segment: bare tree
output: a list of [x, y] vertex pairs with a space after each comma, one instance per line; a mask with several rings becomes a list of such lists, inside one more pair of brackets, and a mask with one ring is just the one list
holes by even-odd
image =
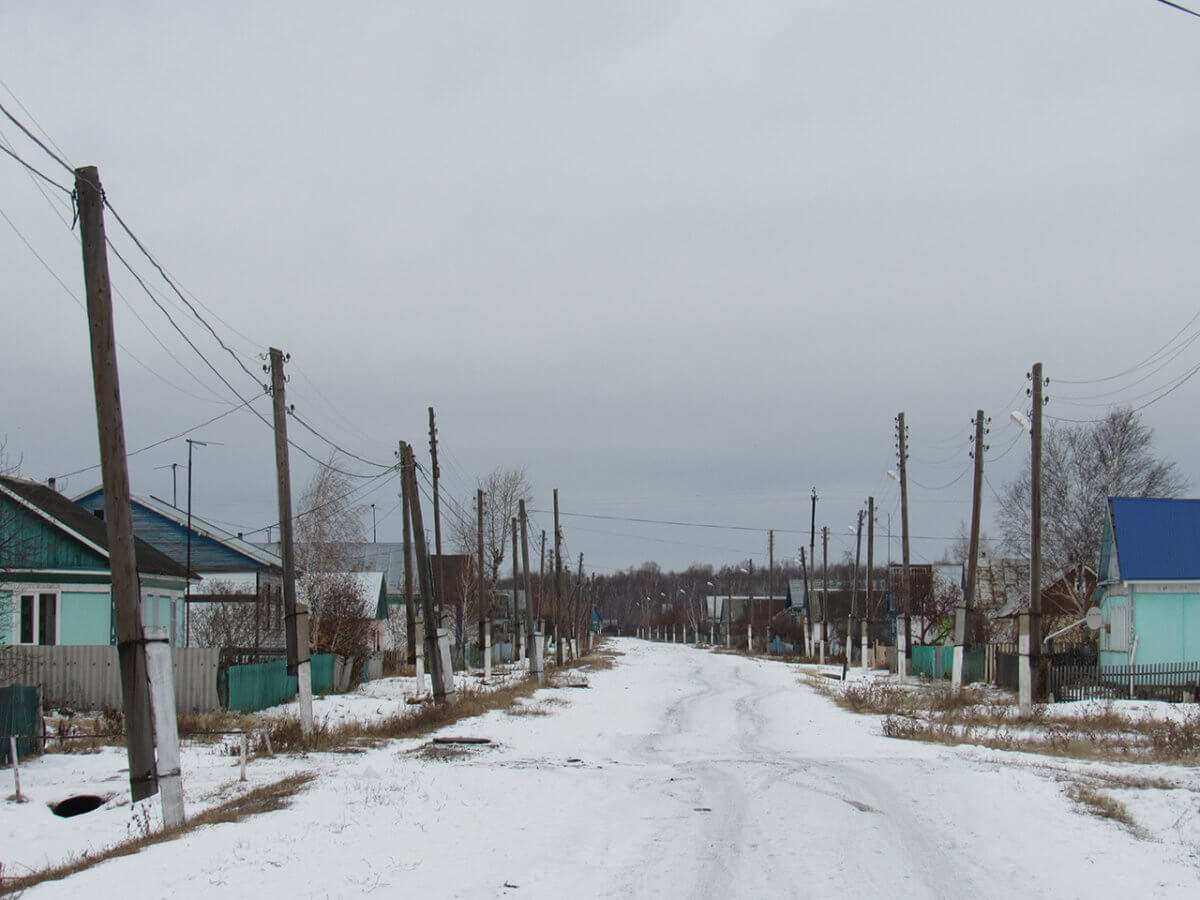
[[[225, 601], [219, 599], [192, 604], [191, 621], [191, 639], [193, 646], [223, 648], [228, 647], [260, 649], [262, 631], [257, 603], [231, 600]], [[212, 596], [234, 595], [239, 592], [231, 582], [220, 580], [211, 581], [205, 580], [205, 593]]]
[[296, 563], [299, 574], [298, 586], [309, 609], [310, 647], [318, 653], [332, 652], [348, 657], [362, 656], [371, 648], [373, 610], [369, 609], [360, 580], [350, 569], [346, 545], [364, 540], [361, 509], [347, 500], [354, 487], [349, 478], [337, 470], [335, 455], [326, 464], [319, 466], [302, 495], [296, 525]]
[[[1155, 456], [1153, 449], [1153, 432], [1131, 408], [1111, 410], [1103, 419], [1087, 424], [1051, 424], [1045, 431], [1043, 445], [1043, 572], [1048, 583], [1077, 562], [1096, 567], [1108, 496], [1150, 497], [1178, 497], [1188, 484], [1173, 462]], [[1006, 550], [1025, 557], [1029, 555], [1030, 476], [1027, 453], [1023, 474], [1003, 487], [997, 519]]]
[[[497, 468], [477, 481], [477, 488], [485, 492], [484, 529], [485, 562], [491, 585], [496, 583], [510, 543], [510, 523], [518, 514], [519, 501], [523, 499], [528, 503], [532, 500], [532, 486], [524, 468]], [[477, 545], [477, 522], [456, 515], [451, 517], [451, 530], [456, 547], [462, 554], [475, 555]], [[466, 510], [473, 509], [476, 495], [472, 494], [460, 507]]]

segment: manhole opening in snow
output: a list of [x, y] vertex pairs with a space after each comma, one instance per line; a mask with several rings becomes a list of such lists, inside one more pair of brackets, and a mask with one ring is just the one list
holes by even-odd
[[104, 804], [105, 800], [97, 795], [74, 795], [54, 804], [51, 808], [55, 815], [62, 817], [71, 817], [90, 812], [98, 808]]

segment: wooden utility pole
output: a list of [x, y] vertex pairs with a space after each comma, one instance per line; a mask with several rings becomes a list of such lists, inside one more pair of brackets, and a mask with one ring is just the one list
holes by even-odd
[[484, 493], [482, 489], [477, 489], [477, 558], [478, 572], [476, 597], [479, 620], [479, 642], [482, 649], [484, 676], [486, 681], [491, 675], [491, 625], [490, 602], [486, 582], [484, 551]]
[[869, 632], [869, 625], [874, 609], [873, 571], [874, 561], [874, 497], [870, 496], [868, 500], [867, 520], [868, 524], [865, 614], [862, 623], [861, 645], [862, 649], [862, 668], [864, 672], [869, 669], [868, 656]]
[[563, 649], [561, 640], [562, 598], [562, 585], [561, 530], [559, 522], [559, 509], [558, 490], [556, 487], [553, 491], [554, 545], [554, 571], [556, 663], [561, 666], [564, 661]]
[[902, 551], [902, 578], [901, 593], [903, 612], [903, 633], [899, 637], [897, 644], [897, 663], [898, 679], [902, 682], [906, 680], [908, 671], [909, 643], [911, 632], [911, 583], [907, 480], [907, 428], [905, 422], [905, 414], [902, 410], [896, 417], [897, 442], [899, 465], [899, 479], [901, 495]]
[[297, 676], [299, 713], [302, 735], [309, 736], [313, 729], [311, 679], [308, 633], [308, 611], [297, 604], [290, 470], [286, 418], [285, 378], [283, 368], [285, 360], [282, 351], [271, 347], [269, 352], [272, 387], [281, 557], [283, 572], [283, 585], [287, 658], [287, 673]]
[[747, 600], [747, 634], [748, 640], [747, 653], [753, 653], [753, 629], [754, 593], [753, 580], [754, 576], [753, 569], [753, 561], [751, 558], [748, 565]]
[[965, 655], [967, 648], [969, 620], [974, 603], [977, 578], [983, 477], [984, 469], [986, 422], [983, 410], [978, 410], [974, 422], [975, 428], [971, 453], [974, 463], [971, 530], [970, 535], [967, 565], [967, 574], [965, 590], [956, 610], [954, 639], [955, 643], [952, 676], [952, 689], [957, 690], [963, 686]]
[[[518, 520], [515, 516], [511, 520], [512, 544], [512, 605], [509, 630], [512, 647], [512, 662], [515, 663], [524, 657], [523, 648], [525, 630], [522, 626], [521, 606], [518, 601], [518, 597], [520, 590], [520, 566], [518, 538]], [[524, 598], [527, 605], [528, 601], [527, 593]]]
[[[444, 585], [444, 560], [442, 554], [442, 544], [440, 522], [440, 470], [437, 454], [437, 431], [435, 421], [435, 410], [431, 405], [428, 409], [430, 450], [431, 458], [432, 507], [434, 522], [435, 552], [437, 563], [435, 575], [438, 603], [443, 602], [445, 596]], [[427, 628], [434, 627], [432, 623], [427, 623]], [[461, 627], [461, 617], [458, 625]]]
[[822, 529], [823, 551], [822, 578], [822, 618], [820, 652], [820, 663], [824, 663], [827, 644], [829, 636], [829, 601], [828, 578], [828, 549], [829, 527], [825, 525]]
[[856, 546], [854, 570], [852, 576], [852, 589], [851, 600], [847, 623], [844, 674], [852, 664], [852, 651], [855, 635], [855, 623], [858, 599], [858, 585], [861, 555], [863, 512], [860, 508], [857, 513], [856, 534]]
[[546, 531], [543, 528], [540, 533], [539, 570], [539, 583], [537, 613], [538, 619], [543, 631], [545, 631], [545, 583], [544, 585], [545, 572]]
[[457, 698], [450, 661], [448, 634], [439, 619], [434, 602], [434, 580], [430, 563], [416, 478], [416, 466], [414, 454], [409, 444], [402, 442], [400, 446], [402, 477], [407, 480], [410, 500], [409, 508], [424, 615], [425, 647], [433, 688], [433, 695], [436, 702], [451, 702]]
[[572, 627], [574, 634], [572, 655], [576, 659], [581, 653], [586, 652], [584, 648], [584, 619], [585, 597], [585, 582], [583, 569], [584, 555], [581, 551], [579, 555], [578, 568], [578, 596]]
[[[519, 514], [521, 530], [522, 552], [526, 598], [527, 651], [530, 673], [540, 677], [544, 669], [544, 635], [535, 614], [533, 604], [527, 526], [527, 517], [524, 499], [519, 501]], [[542, 536], [544, 552], [544, 531]], [[540, 614], [540, 609], [536, 611]]]
[[[96, 166], [77, 168], [75, 183], [77, 198], [104, 499], [104, 511], [122, 695], [131, 796], [134, 803], [158, 792], [161, 779], [164, 825], [181, 825], [184, 817], [181, 777], [178, 765], [178, 737], [176, 721], [160, 721], [152, 714], [152, 691], [169, 691], [174, 700], [170, 668], [152, 683], [147, 649], [142, 623], [139, 580], [136, 563], [128, 471], [103, 211], [105, 201]], [[161, 755], [174, 753], [173, 768], [159, 772], [155, 754], [156, 731]]]
[[813, 626], [811, 614], [810, 587], [807, 564], [805, 554], [805, 548], [800, 546], [800, 557], [801, 569], [804, 587], [804, 615], [808, 641], [805, 649], [807, 654], [811, 654], [813, 649]]
[[774, 530], [769, 530], [768, 548], [769, 552], [768, 588], [766, 604], [765, 622], [763, 627], [764, 649], [765, 654], [770, 652], [770, 635], [771, 607], [774, 595]]
[[1020, 709], [1025, 712], [1031, 711], [1033, 702], [1041, 696], [1041, 545], [1042, 513], [1041, 509], [1042, 455], [1043, 389], [1044, 385], [1042, 363], [1038, 362], [1032, 366], [1031, 386], [1027, 393], [1032, 399], [1031, 420], [1031, 506], [1029, 612], [1023, 623], [1019, 618], [1019, 643], [1020, 663], [1018, 692]]
[[416, 619], [416, 607], [413, 592], [414, 585], [413, 580], [412, 532], [409, 508], [410, 502], [408, 481], [401, 476], [401, 497], [403, 528], [404, 587], [407, 641], [407, 663], [415, 666], [417, 650]]

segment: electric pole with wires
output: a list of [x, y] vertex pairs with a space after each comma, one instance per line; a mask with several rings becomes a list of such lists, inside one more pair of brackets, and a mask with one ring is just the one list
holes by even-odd
[[[105, 199], [96, 166], [74, 170], [79, 219], [104, 499], [104, 515], [122, 697], [131, 798], [135, 802], [160, 792], [164, 827], [176, 827], [184, 822], [184, 806], [171, 657], [164, 629], [143, 627], [117, 358], [115, 331], [103, 214]], [[191, 572], [186, 570], [185, 584], [190, 582]]]
[[287, 409], [285, 395], [284, 354], [278, 348], [269, 348], [269, 367], [273, 408], [280, 539], [280, 554], [282, 563], [287, 663], [287, 674], [297, 676], [299, 716], [302, 734], [307, 737], [313, 733], [313, 720], [307, 608], [297, 603], [295, 558], [293, 538], [293, 521], [287, 429]]
[[972, 439], [972, 455], [974, 466], [971, 527], [968, 552], [966, 586], [956, 609], [954, 639], [954, 653], [952, 673], [952, 690], [959, 691], [964, 683], [965, 655], [969, 638], [970, 615], [973, 608], [977, 581], [984, 458], [987, 447], [985, 443], [986, 425], [989, 420], [985, 418], [983, 410], [978, 410], [973, 422], [975, 430]]

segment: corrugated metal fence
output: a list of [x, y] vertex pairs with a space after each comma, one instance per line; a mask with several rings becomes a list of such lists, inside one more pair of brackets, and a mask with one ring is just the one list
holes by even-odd
[[[44, 707], [83, 710], [122, 708], [117, 648], [110, 646], [10, 646], [2, 648], [3, 660], [0, 687], [16, 683], [41, 686]], [[219, 650], [214, 648], [172, 648], [176, 705], [179, 713], [209, 712], [220, 708], [217, 691]]]
[[10, 760], [10, 737], [17, 736], [17, 753], [21, 757], [32, 753], [42, 733], [41, 722], [41, 712], [38, 700], [38, 692], [36, 687], [17, 684], [0, 689], [0, 764], [8, 764]]

